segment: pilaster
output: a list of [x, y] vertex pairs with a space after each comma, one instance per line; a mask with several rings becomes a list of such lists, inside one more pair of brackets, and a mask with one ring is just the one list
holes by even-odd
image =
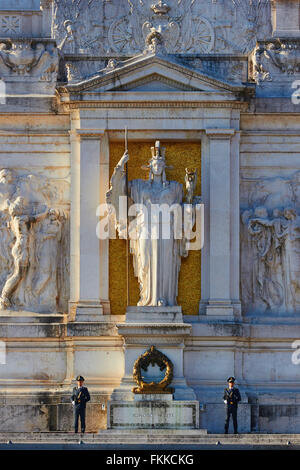
[[104, 293], [108, 302], [107, 286], [103, 286], [103, 273], [101, 273], [101, 245], [96, 233], [97, 219], [96, 214], [100, 201], [101, 169], [101, 145], [105, 146], [104, 131], [98, 130], [90, 130], [74, 129], [71, 133], [72, 163], [72, 186], [71, 193], [72, 197], [71, 206], [71, 280], [70, 319], [78, 321], [97, 321], [98, 317], [104, 313], [102, 301], [102, 294]]
[[239, 235], [239, 211], [238, 207], [239, 201], [238, 189], [239, 185], [238, 171], [238, 149], [235, 129], [214, 128], [205, 130], [204, 145], [205, 152], [204, 157], [205, 176], [208, 180], [203, 191], [206, 195], [206, 219], [207, 228], [205, 236], [206, 242], [204, 253], [204, 259], [207, 268], [203, 273], [206, 277], [201, 305], [202, 309], [204, 303], [206, 315], [233, 318], [236, 307], [239, 303], [238, 296], [239, 274], [239, 259], [235, 252]]

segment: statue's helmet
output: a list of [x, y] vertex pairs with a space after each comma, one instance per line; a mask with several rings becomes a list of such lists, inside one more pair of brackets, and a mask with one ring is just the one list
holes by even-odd
[[155, 147], [151, 147], [152, 159], [153, 160], [161, 160], [165, 162], [165, 153], [166, 149], [165, 147], [161, 147], [160, 142], [161, 141], [156, 141], [155, 143]]
[[164, 169], [173, 169], [173, 166], [169, 166], [166, 164], [166, 160], [165, 155], [166, 149], [165, 147], [161, 147], [160, 141], [157, 140], [154, 147], [151, 147], [151, 151], [152, 157], [148, 162], [148, 165], [144, 165], [143, 164], [142, 169], [151, 169], [153, 163], [158, 163], [163, 166]]

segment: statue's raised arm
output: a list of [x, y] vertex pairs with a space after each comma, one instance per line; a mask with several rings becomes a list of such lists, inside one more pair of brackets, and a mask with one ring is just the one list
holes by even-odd
[[116, 227], [119, 233], [126, 227], [127, 221], [127, 214], [126, 205], [124, 205], [125, 210], [121, 211], [122, 199], [119, 197], [127, 198], [128, 194], [127, 195], [128, 188], [127, 186], [125, 164], [129, 161], [129, 155], [127, 150], [126, 150], [115, 168], [110, 181], [110, 188], [106, 194], [106, 203], [110, 205], [110, 214], [114, 209], [115, 213], [115, 221]]

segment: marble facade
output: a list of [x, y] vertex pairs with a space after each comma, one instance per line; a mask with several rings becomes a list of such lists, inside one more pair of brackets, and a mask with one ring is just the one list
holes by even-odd
[[[107, 404], [109, 400], [132, 402], [132, 369], [136, 358], [150, 346], [151, 341], [174, 362], [175, 400], [199, 402], [199, 426], [211, 432], [223, 432], [224, 407], [221, 394], [227, 377], [234, 374], [241, 392], [240, 432], [300, 432], [300, 392], [298, 366], [292, 359], [296, 341], [300, 339], [300, 116], [299, 112], [300, 54], [299, 2], [295, 0], [251, 0], [167, 1], [143, 0], [42, 0], [0, 1], [0, 339], [6, 346], [6, 364], [0, 363], [0, 431], [71, 430], [73, 409], [68, 397], [76, 374], [83, 374], [92, 396], [87, 411], [88, 430], [96, 431], [107, 427]], [[125, 124], [129, 127], [129, 138], [136, 142], [201, 143], [201, 195], [204, 206], [204, 246], [201, 252], [201, 299], [198, 310], [169, 316], [166, 327], [157, 314], [138, 320], [133, 307], [122, 315], [115, 315], [110, 302], [109, 241], [96, 238], [97, 209], [110, 187], [110, 146], [123, 141]]]

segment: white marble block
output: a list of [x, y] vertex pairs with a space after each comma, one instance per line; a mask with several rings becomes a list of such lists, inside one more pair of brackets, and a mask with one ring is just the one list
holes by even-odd
[[135, 400], [130, 402], [122, 401], [114, 401], [108, 402], [108, 420], [107, 425], [108, 429], [195, 429], [199, 428], [199, 401], [182, 401], [184, 400], [174, 401], [171, 395], [151, 395], [150, 401], [148, 395], [143, 395], [135, 396]]

